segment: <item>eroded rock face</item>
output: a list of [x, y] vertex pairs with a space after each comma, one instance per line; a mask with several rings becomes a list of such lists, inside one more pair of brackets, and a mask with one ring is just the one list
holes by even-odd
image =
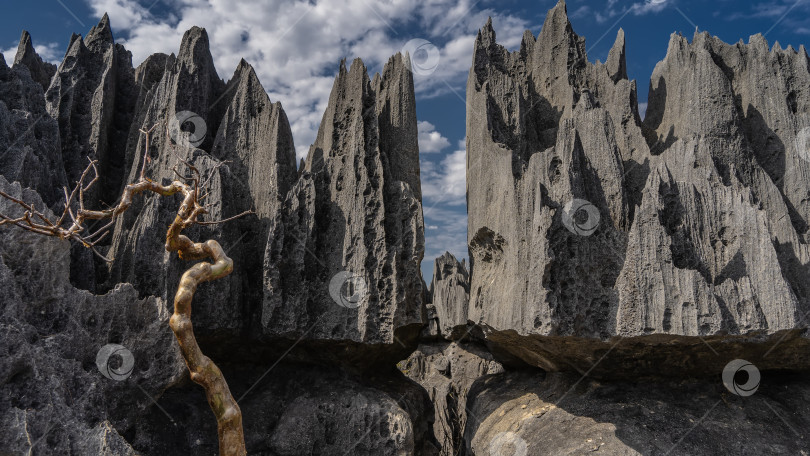
[[[762, 38], [731, 46], [701, 33], [690, 43], [674, 35], [667, 56], [653, 74], [646, 121], [642, 123], [638, 115], [635, 83], [627, 80], [623, 34], [621, 30], [605, 64], [587, 62], [583, 40], [572, 31], [563, 0], [549, 13], [537, 40], [527, 31], [519, 51], [510, 53], [496, 43], [491, 22], [478, 33], [468, 85], [468, 237], [471, 265], [469, 316], [496, 351], [549, 370], [593, 370], [594, 375], [670, 375], [677, 371], [697, 375], [708, 370], [707, 360], [719, 354], [728, 360], [743, 356], [764, 368], [809, 368], [802, 318], [808, 309], [810, 274], [805, 213], [810, 180], [804, 132], [810, 111], [807, 84], [810, 75], [805, 50], [768, 50]], [[661, 369], [653, 360], [675, 360]], [[686, 347], [696, 350], [681, 356]]]
[[[122, 185], [139, 178], [147, 145], [140, 130], [154, 127], [144, 174], [154, 180], [177, 179], [176, 171], [192, 176], [182, 161], [192, 164], [206, 182], [211, 206], [205, 220], [224, 219], [250, 209], [254, 213], [226, 224], [188, 229], [191, 239], [217, 239], [237, 265], [230, 277], [198, 289], [194, 302], [194, 331], [205, 353], [221, 364], [234, 394], [241, 397], [250, 454], [331, 454], [348, 450], [355, 454], [435, 454], [437, 446], [432, 436], [432, 411], [427, 392], [395, 370], [394, 364], [410, 352], [423, 323], [425, 289], [418, 267], [424, 252], [413, 84], [407, 60], [398, 55], [371, 81], [361, 61], [341, 73], [305, 172], [299, 177], [290, 127], [281, 104], [271, 102], [251, 66], [242, 60], [227, 84], [216, 74], [205, 30], [195, 27], [185, 33], [178, 55], [155, 54], [133, 70], [128, 52], [114, 41], [107, 16], [85, 38], [73, 36], [66, 56], [43, 94], [42, 83], [50, 68], [37, 59], [25, 34], [17, 63], [10, 69], [0, 55], [0, 138], [14, 155], [1, 174], [38, 189], [58, 206], [62, 186], [77, 178], [89, 158], [100, 160], [100, 191], [86, 196], [89, 207], [119, 196]], [[28, 452], [33, 444], [58, 454], [210, 454], [216, 446], [216, 427], [201, 389], [190, 383], [167, 322], [179, 278], [188, 265], [164, 251], [165, 230], [176, 215], [179, 199], [140, 195], [116, 223], [108, 246], [100, 246], [115, 262], [96, 268], [87, 251], [78, 247], [71, 258], [69, 244], [3, 226], [0, 274], [4, 326], [13, 336], [0, 340], [0, 349], [8, 353], [0, 382], [0, 424], [9, 431], [0, 437], [1, 450]], [[123, 383], [99, 375], [94, 356], [107, 342], [130, 347], [136, 363], [133, 375]], [[336, 272], [350, 269], [362, 275], [370, 285], [360, 311], [338, 306], [327, 288]], [[322, 258], [315, 267], [288, 252], [302, 248], [291, 237], [299, 228], [299, 216], [309, 248]], [[310, 308], [305, 301], [285, 303], [288, 320], [265, 304], [303, 292], [318, 303]], [[101, 296], [68, 285], [68, 270], [102, 291]], [[192, 132], [167, 133], [167, 125], [179, 116], [193, 124]], [[26, 189], [21, 198], [44, 209], [36, 194]], [[309, 331], [328, 305], [334, 308], [315, 331]], [[265, 268], [264, 252], [285, 258]], [[313, 280], [305, 284], [289, 278], [312, 274]], [[0, 207], [2, 214], [18, 215], [8, 204]], [[37, 136], [21, 134], [36, 122]], [[260, 381], [271, 366], [276, 369], [271, 379]], [[282, 366], [275, 363], [294, 347]], [[298, 201], [310, 205], [299, 213]], [[11, 249], [5, 243], [23, 240]], [[86, 400], [76, 395], [89, 389]]]
[[77, 34], [72, 37], [63, 61], [59, 66], [45, 94], [48, 112], [59, 124], [63, 161], [68, 181], [73, 185], [87, 166], [89, 159], [98, 159], [101, 183], [88, 196], [89, 203], [95, 206], [100, 199], [109, 204], [115, 202], [107, 199], [117, 196], [127, 167], [123, 153], [132, 118], [135, 98], [131, 54], [121, 45], [114, 42], [107, 15], [83, 38]]
[[[415, 383], [408, 380], [398, 372], [379, 372], [365, 377], [354, 377], [336, 368], [282, 363], [272, 367], [265, 365], [234, 365], [223, 363], [223, 370], [242, 410], [248, 454], [265, 455], [337, 454], [378, 455], [436, 455], [436, 445], [431, 436], [432, 409], [427, 393]], [[183, 418], [180, 430], [166, 426], [166, 415], [154, 409], [133, 432], [132, 445], [136, 450], [145, 454], [172, 454], [209, 455], [217, 452], [216, 424], [195, 384], [169, 390], [160, 403], [170, 415]]]
[[22, 65], [28, 68], [31, 78], [42, 86], [43, 90], [47, 90], [50, 85], [51, 80], [56, 72], [57, 67], [53, 64], [48, 62], [44, 62], [34, 49], [32, 40], [30, 34], [24, 30], [19, 41], [17, 52], [14, 59], [14, 66]]
[[537, 454], [562, 455], [591, 453], [617, 455], [802, 454], [808, 452], [807, 436], [810, 414], [806, 405], [810, 399], [806, 376], [766, 374], [754, 396], [744, 397], [730, 394], [718, 377], [714, 381], [706, 380], [619, 382], [602, 383], [576, 375], [523, 371], [486, 376], [474, 384], [468, 396], [468, 419], [465, 431], [466, 454], [475, 455], [503, 454], [532, 455]]
[[[4, 226], [0, 233], [0, 329], [4, 335], [0, 340], [0, 440], [0, 448], [13, 454], [91, 454], [134, 455], [132, 448], [120, 435], [141, 419], [153, 405], [152, 401], [183, 377], [186, 369], [168, 324], [169, 314], [163, 302], [154, 298], [141, 299], [131, 285], [123, 284], [101, 297], [73, 287], [69, 284], [70, 246], [68, 242]], [[108, 344], [120, 344], [130, 353], [114, 355], [101, 362], [122, 380], [105, 377], [97, 365], [98, 352]], [[45, 206], [36, 193], [9, 183], [0, 175], [0, 190], [41, 207]], [[0, 213], [18, 217], [22, 211], [16, 204], [0, 198]], [[126, 355], [133, 361], [130, 376], [124, 369]]]
[[[330, 353], [338, 346], [348, 343], [344, 357], [354, 354], [353, 362], [366, 364], [376, 361], [373, 353], [353, 352], [351, 347], [357, 343], [378, 345], [392, 353], [383, 356], [394, 362], [408, 355], [405, 346], [415, 341], [423, 322], [422, 282], [419, 267], [424, 252], [424, 235], [418, 176], [418, 152], [412, 77], [406, 59], [398, 53], [386, 64], [382, 75], [370, 80], [363, 62], [356, 59], [348, 70], [342, 62], [317, 137], [303, 166], [302, 174], [284, 199], [281, 209], [272, 221], [264, 261], [264, 295], [261, 323], [265, 337], [319, 342], [335, 341], [322, 346]], [[345, 285], [350, 279], [357, 288], [357, 294], [344, 301]]]
[[[689, 335], [705, 335], [727, 331], [732, 334], [745, 334], [755, 331], [773, 332], [798, 326], [810, 306], [810, 253], [806, 242], [810, 169], [806, 144], [799, 144], [810, 121], [810, 76], [805, 49], [782, 51], [777, 44], [771, 52], [761, 36], [752, 37], [749, 44], [728, 45], [706, 34], [696, 34], [691, 44], [678, 34], [672, 37], [666, 59], [658, 64], [651, 79], [650, 105], [645, 123], [658, 137], [651, 147], [658, 160], [645, 189], [639, 215], [631, 231], [628, 258], [618, 284], [622, 297], [616, 320], [619, 332], [673, 332]], [[662, 265], [656, 271], [645, 267], [651, 262]], [[653, 307], [645, 301], [664, 304]]]
[[437, 322], [438, 331], [444, 339], [455, 340], [465, 337], [468, 318], [467, 313], [469, 298], [469, 276], [466, 266], [466, 262], [459, 262], [451, 253], [447, 252], [434, 261], [434, 272], [430, 292], [430, 301], [435, 311]]
[[[233, 336], [250, 329], [253, 315], [261, 299], [261, 288], [255, 286], [261, 279], [262, 253], [266, 241], [268, 220], [276, 212], [280, 198], [290, 187], [296, 176], [293, 140], [288, 121], [280, 103], [271, 103], [250, 65], [242, 60], [227, 86], [217, 75], [210, 52], [207, 33], [201, 28], [193, 28], [185, 34], [177, 57], [156, 55], [144, 62], [135, 73], [140, 85], [138, 124], [133, 124], [126, 155], [133, 157], [128, 180], [136, 180], [143, 166], [144, 136], [137, 129], [155, 125], [164, 130], [174, 119], [187, 119], [196, 128], [191, 134], [158, 132], [152, 136], [147, 175], [156, 180], [176, 179], [175, 168], [189, 177], [192, 172], [178, 160], [186, 160], [194, 166], [208, 183], [210, 208], [205, 220], [222, 220], [253, 209], [256, 213], [225, 224], [191, 229], [193, 239], [218, 239], [237, 265], [233, 274], [218, 282], [216, 287], [203, 287], [195, 298], [195, 326], [203, 338]], [[117, 224], [111, 249], [117, 259], [111, 266], [109, 284], [130, 280], [142, 292], [172, 300], [179, 279], [186, 266], [178, 259], [165, 253], [163, 233], [175, 216], [180, 199], [147, 195], [138, 201]]]
[[[631, 194], [625, 181], [623, 162], [649, 153], [637, 121], [635, 84], [625, 79], [612, 80], [618, 70], [587, 62], [583, 40], [574, 33], [566, 16], [564, 2], [550, 11], [537, 40], [527, 31], [519, 52], [510, 53], [496, 43], [491, 22], [478, 33], [468, 85], [468, 238], [471, 258], [470, 319], [498, 329], [512, 329], [522, 334], [598, 336], [610, 334], [604, 326], [611, 306], [615, 306], [618, 298], [613, 286], [622, 262], [613, 252], [623, 252], [631, 217]], [[562, 211], [573, 199], [595, 200], [602, 223], [598, 232], [586, 238], [564, 228]], [[598, 261], [580, 262], [575, 255], [577, 248], [599, 256]], [[623, 41], [619, 40], [611, 53], [623, 59]]]
[[43, 88], [36, 79], [38, 66], [38, 58], [32, 48], [30, 37], [24, 32], [20, 46], [23, 54], [18, 50], [16, 61], [12, 68], [8, 67], [3, 57], [0, 55], [0, 147], [3, 151], [0, 161], [0, 173], [12, 182], [17, 182], [40, 193], [44, 201], [51, 208], [63, 198], [61, 189], [67, 182], [61, 151], [58, 123], [47, 114]]
[[421, 344], [409, 358], [399, 364], [400, 370], [426, 390], [433, 405], [435, 420], [433, 424], [433, 433], [440, 447], [440, 455], [445, 456], [462, 455], [465, 447], [463, 439], [465, 427], [468, 419], [467, 398], [471, 387], [475, 381], [484, 376], [503, 372], [503, 368], [486, 349], [474, 343], [458, 342]]

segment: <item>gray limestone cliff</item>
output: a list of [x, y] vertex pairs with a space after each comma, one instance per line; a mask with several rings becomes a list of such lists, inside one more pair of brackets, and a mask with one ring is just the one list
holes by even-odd
[[[0, 328], [3, 334], [0, 340], [0, 450], [14, 454], [102, 454], [103, 447], [117, 455], [135, 454], [130, 445], [121, 435], [142, 419], [153, 405], [152, 397], [158, 397], [188, 374], [168, 322], [170, 313], [162, 300], [151, 297], [141, 299], [130, 284], [122, 284], [101, 297], [73, 287], [68, 281], [71, 249], [68, 241], [49, 238], [32, 233], [4, 227], [0, 232]], [[122, 375], [106, 377], [99, 373], [97, 361], [101, 348], [108, 344], [117, 344], [126, 347], [133, 363], [130, 374], [121, 368], [124, 362], [121, 354], [101, 359], [104, 366]], [[41, 207], [45, 206], [36, 193], [17, 184], [10, 184], [0, 175], [0, 190]], [[19, 217], [22, 208], [5, 199], [0, 199], [0, 213]]]
[[423, 387], [427, 391], [434, 408], [433, 433], [439, 446], [440, 456], [451, 456], [462, 454], [465, 449], [464, 431], [469, 418], [467, 402], [470, 389], [479, 378], [489, 375], [503, 372], [503, 368], [485, 348], [474, 343], [456, 342], [441, 342], [429, 344], [422, 344], [405, 360], [400, 363], [398, 367], [403, 373]]
[[[406, 346], [415, 342], [423, 323], [422, 281], [419, 267], [424, 251], [424, 235], [418, 169], [418, 155], [413, 83], [408, 61], [398, 53], [387, 62], [382, 73], [371, 80], [363, 63], [357, 58], [348, 69], [341, 63], [317, 137], [304, 163], [302, 174], [283, 200], [283, 204], [271, 223], [264, 260], [264, 294], [261, 318], [262, 330], [266, 337], [331, 343], [323, 348], [329, 353], [345, 345], [344, 353], [360, 365], [374, 362], [378, 354], [352, 350], [359, 344], [374, 345], [391, 352], [382, 355], [394, 362], [407, 354]], [[341, 288], [341, 282], [350, 282], [357, 289], [351, 292]]]
[[40, 56], [36, 53], [31, 36], [27, 31], [23, 31], [18, 46], [17, 52], [14, 59], [13, 66], [23, 65], [28, 69], [32, 79], [41, 85], [43, 90], [47, 90], [57, 69], [55, 65], [49, 62], [44, 62]]
[[131, 54], [119, 44], [115, 44], [109, 22], [109, 18], [105, 15], [97, 26], [93, 27], [85, 38], [74, 34], [63, 61], [57, 69], [45, 94], [48, 112], [59, 124], [63, 160], [68, 181], [72, 186], [88, 164], [88, 158], [99, 160], [101, 183], [94, 197], [110, 204], [108, 195], [116, 195], [120, 189], [126, 166], [123, 152], [132, 117], [134, 96], [131, 92], [134, 86]]
[[[809, 161], [805, 149], [793, 147], [803, 137], [809, 113], [807, 54], [803, 51], [769, 49], [762, 38], [754, 37], [751, 44], [727, 45], [706, 34], [697, 34], [691, 44], [678, 35], [671, 39], [667, 57], [654, 69], [645, 122], [638, 117], [636, 83], [627, 79], [624, 32], [620, 32], [605, 64], [588, 62], [583, 40], [572, 29], [562, 0], [549, 13], [537, 38], [527, 31], [519, 51], [509, 52], [497, 43], [491, 22], [478, 32], [467, 90], [468, 235], [471, 269], [468, 317], [495, 348], [528, 364], [551, 370], [575, 370], [604, 376], [689, 374], [708, 376], [733, 358], [745, 357], [762, 368], [810, 368], [801, 317], [808, 311], [810, 273], [806, 230]], [[591, 364], [603, 354], [608, 357], [597, 366]]]
[[[217, 75], [205, 30], [195, 27], [185, 33], [177, 55], [154, 54], [133, 70], [128, 50], [115, 42], [107, 15], [84, 37], [74, 35], [60, 67], [52, 68], [36, 55], [29, 35], [24, 32], [13, 68], [0, 55], [0, 143], [3, 147], [0, 189], [45, 209], [61, 210], [62, 188], [75, 180], [91, 158], [98, 160], [101, 182], [97, 192], [87, 195], [87, 205], [113, 204], [123, 185], [137, 178], [144, 163], [145, 138], [139, 130], [157, 126], [150, 142], [145, 174], [154, 181], [193, 176], [183, 162], [191, 163], [207, 183], [209, 211], [204, 220], [224, 219], [248, 210], [251, 214], [223, 225], [201, 226], [188, 230], [192, 239], [217, 239], [235, 261], [235, 272], [213, 286], [201, 286], [194, 299], [194, 330], [203, 350], [220, 365], [243, 410], [249, 452], [281, 455], [350, 453], [357, 454], [436, 454], [432, 407], [427, 391], [395, 369], [395, 363], [410, 354], [423, 324], [424, 292], [419, 266], [424, 250], [414, 89], [408, 60], [398, 54], [371, 80], [361, 61], [339, 72], [318, 138], [300, 175], [289, 122], [280, 103], [271, 101], [251, 65], [242, 60], [227, 83]], [[180, 200], [143, 195], [116, 221], [111, 238], [99, 248], [115, 260], [108, 266], [72, 245], [5, 226], [0, 231], [0, 271], [3, 337], [0, 346], [4, 354], [0, 390], [0, 452], [79, 454], [211, 454], [216, 448], [216, 426], [200, 387], [191, 383], [167, 322], [179, 276], [189, 265], [164, 251], [165, 230], [173, 218]], [[111, 342], [132, 350], [132, 376], [121, 382], [105, 377], [95, 362], [100, 349]], [[338, 272], [351, 270], [368, 283], [360, 309], [339, 306], [341, 291], [329, 293]], [[0, 212], [16, 217], [19, 209], [2, 199]]]
[[[433, 313], [432, 319], [436, 327], [434, 336], [439, 336], [448, 340], [458, 340], [467, 335], [467, 311], [469, 299], [469, 275], [466, 265], [466, 261], [459, 262], [452, 254], [446, 252], [434, 261], [433, 277], [431, 283], [428, 300], [430, 308]], [[435, 331], [430, 327], [430, 331]]]
[[[467, 455], [604, 453], [609, 454], [807, 454], [810, 291], [810, 61], [805, 49], [770, 47], [761, 35], [733, 45], [701, 32], [690, 40], [673, 33], [665, 57], [652, 72], [646, 119], [639, 117], [636, 81], [629, 80], [625, 33], [620, 29], [604, 63], [589, 63], [584, 38], [574, 32], [562, 0], [547, 15], [538, 36], [527, 30], [517, 51], [500, 46], [491, 20], [477, 33], [467, 85], [467, 185], [469, 265], [447, 253], [436, 259], [430, 289], [419, 272], [425, 246], [414, 82], [407, 55], [396, 54], [372, 77], [361, 60], [340, 63], [319, 130], [306, 158], [297, 163], [290, 122], [280, 102], [270, 99], [251, 65], [242, 60], [227, 81], [218, 75], [206, 30], [195, 26], [184, 34], [177, 54], [154, 54], [133, 69], [130, 53], [114, 39], [107, 15], [84, 37], [74, 35], [58, 68], [40, 59], [26, 31], [10, 66], [0, 54], [0, 189], [47, 211], [61, 211], [62, 187], [72, 185], [91, 158], [99, 161], [101, 180], [88, 205], [113, 204], [122, 187], [142, 172], [155, 181], [194, 177], [186, 162], [208, 183], [209, 221], [252, 212], [225, 225], [195, 226], [187, 232], [192, 239], [217, 239], [235, 261], [232, 275], [200, 288], [194, 298], [194, 329], [203, 351], [219, 364], [243, 412], [249, 454]], [[102, 249], [114, 262], [96, 261], [85, 249], [3, 225], [0, 232], [0, 453], [149, 455], [176, 454], [209, 455], [216, 451], [216, 425], [199, 387], [191, 382], [167, 323], [180, 274], [190, 265], [164, 251], [164, 235], [180, 199], [143, 195], [116, 222]], [[129, 349], [134, 363], [124, 379], [114, 380], [97, 358], [109, 343]], [[754, 365], [759, 383], [747, 397], [723, 382], [731, 359]], [[17, 216], [21, 209], [0, 198], [0, 213]], [[155, 126], [145, 164], [143, 129]], [[121, 355], [106, 367], [118, 370], [127, 359]]]
[[67, 182], [61, 151], [61, 143], [58, 122], [49, 116], [46, 106], [43, 85], [36, 79], [40, 61], [33, 50], [30, 36], [24, 32], [14, 64], [10, 69], [0, 55], [0, 141], [4, 146], [0, 163], [0, 173], [12, 182], [19, 182], [26, 187], [37, 191], [49, 207], [53, 207], [63, 198], [61, 189]]
[[[232, 274], [215, 287], [204, 289], [195, 303], [197, 311], [194, 324], [210, 336], [218, 334], [234, 336], [249, 328], [251, 314], [261, 296], [260, 289], [249, 285], [261, 281], [261, 254], [266, 238], [268, 218], [272, 215], [280, 197], [290, 186], [295, 176], [294, 150], [290, 128], [281, 105], [270, 101], [250, 65], [242, 61], [227, 84], [219, 78], [214, 67], [206, 31], [195, 27], [185, 33], [177, 56], [154, 56], [137, 68], [136, 79], [142, 83], [138, 104], [137, 123], [132, 125], [126, 151], [129, 163], [128, 182], [136, 179], [143, 165], [144, 136], [137, 130], [157, 125], [158, 130], [151, 138], [149, 161], [146, 166], [147, 175], [156, 180], [177, 178], [175, 170], [191, 178], [191, 172], [182, 162], [188, 162], [198, 170], [210, 193], [207, 203], [212, 203], [204, 220], [222, 220], [254, 208], [256, 213], [226, 224], [200, 227], [192, 231], [195, 237], [220, 239], [237, 266]], [[123, 281], [133, 283], [140, 292], [171, 299], [185, 266], [175, 258], [164, 255], [163, 231], [174, 218], [179, 199], [150, 196], [141, 199], [117, 222], [110, 249], [111, 256], [115, 258], [109, 269], [108, 286]], [[167, 133], [170, 122], [193, 124], [195, 131]], [[229, 306], [221, 304], [233, 298], [241, 304]]]
[[725, 454], [755, 455], [766, 454], [802, 454], [807, 452], [806, 431], [810, 418], [806, 404], [810, 398], [806, 375], [763, 375], [761, 388], [751, 397], [730, 395], [721, 382], [692, 379], [671, 379], [660, 382], [642, 382], [634, 381], [602, 382], [575, 374], [532, 371], [514, 371], [484, 376], [471, 386], [467, 400], [467, 421], [464, 435], [465, 449], [459, 454], [476, 455], [493, 455], [504, 454], [561, 456], [575, 454], [640, 455], [669, 455], [678, 456]]

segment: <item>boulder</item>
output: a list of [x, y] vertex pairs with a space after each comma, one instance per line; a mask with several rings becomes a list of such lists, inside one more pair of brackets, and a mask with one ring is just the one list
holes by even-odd
[[398, 367], [403, 373], [423, 387], [427, 392], [433, 405], [434, 418], [432, 431], [439, 445], [440, 456], [453, 456], [464, 452], [464, 430], [468, 419], [467, 396], [475, 381], [484, 376], [503, 372], [503, 368], [484, 347], [474, 343], [460, 342], [440, 342], [429, 344], [422, 343], [406, 360], [399, 363]]
[[[676, 379], [657, 381], [602, 382], [565, 373], [545, 373], [534, 371], [521, 371], [485, 376], [472, 385], [468, 398], [468, 419], [464, 437], [466, 455], [513, 454], [523, 456], [539, 454], [562, 455], [592, 453], [614, 455], [643, 455], [660, 454], [683, 455], [735, 454], [746, 455], [773, 454], [802, 454], [810, 450], [807, 439], [810, 412], [806, 406], [810, 397], [806, 375], [762, 374], [760, 386], [753, 395], [743, 397], [730, 392], [718, 376], [712, 380]], [[718, 364], [718, 374], [723, 370], [722, 364]]]

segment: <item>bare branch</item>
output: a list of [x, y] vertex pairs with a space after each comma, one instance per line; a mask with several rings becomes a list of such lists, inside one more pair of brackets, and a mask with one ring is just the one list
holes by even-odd
[[[198, 217], [208, 213], [206, 207], [200, 205], [201, 175], [198, 169], [184, 159], [177, 158], [192, 171], [192, 177], [184, 177], [174, 167], [173, 172], [182, 180], [175, 180], [165, 187], [149, 179], [145, 175], [149, 154], [150, 133], [156, 128], [157, 123], [147, 130], [141, 129], [145, 137], [145, 148], [139, 178], [136, 182], [126, 185], [116, 206], [102, 210], [89, 210], [85, 208], [84, 193], [90, 190], [99, 179], [96, 161], [91, 160], [71, 192], [64, 188], [65, 206], [60, 217], [53, 222], [31, 205], [0, 191], [0, 196], [20, 206], [25, 211], [21, 217], [13, 218], [0, 213], [0, 225], [15, 225], [30, 232], [79, 242], [105, 262], [113, 261], [97, 251], [96, 245], [107, 236], [117, 217], [129, 208], [135, 195], [149, 191], [166, 197], [182, 192], [184, 199], [167, 231], [165, 248], [169, 251], [176, 251], [180, 258], [191, 260], [213, 259], [214, 263], [203, 261], [192, 266], [182, 277], [174, 301], [174, 313], [169, 322], [177, 340], [193, 381], [203, 386], [210, 406], [217, 420], [221, 456], [246, 456], [241, 412], [219, 368], [202, 353], [195, 339], [190, 318], [192, 297], [199, 283], [224, 277], [233, 271], [233, 262], [225, 253], [218, 242], [211, 240], [196, 244], [180, 232], [191, 225], [210, 225], [228, 222], [254, 212], [250, 210], [224, 220], [199, 222]], [[108, 220], [107, 224], [87, 236], [81, 234], [91, 230], [84, 225], [89, 220]], [[221, 162], [212, 168], [202, 185], [202, 191], [213, 177], [217, 169], [226, 162]], [[88, 184], [84, 182], [92, 169], [94, 176]], [[72, 223], [64, 225], [68, 215]], [[78, 196], [78, 209], [73, 207]], [[35, 222], [33, 218], [40, 219], [42, 223]], [[210, 194], [205, 191], [203, 199]]]
[[246, 215], [253, 214], [256, 212], [252, 210], [248, 210], [234, 216], [230, 217], [226, 219], [211, 221], [197, 221], [196, 224], [203, 225], [212, 225], [224, 223], [237, 219]]

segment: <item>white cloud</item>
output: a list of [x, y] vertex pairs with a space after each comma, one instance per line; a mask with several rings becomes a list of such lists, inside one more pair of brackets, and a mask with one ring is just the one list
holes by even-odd
[[418, 141], [420, 153], [436, 153], [441, 151], [450, 145], [449, 140], [436, 130], [434, 125], [427, 121], [418, 121]]
[[[426, 221], [430, 221], [431, 225], [438, 228], [426, 230], [426, 248], [424, 260], [432, 264], [434, 259], [447, 251], [453, 254], [456, 258], [460, 260], [468, 257], [467, 238], [467, 217], [466, 212], [461, 212], [437, 207], [428, 213], [426, 211]], [[429, 282], [430, 278], [426, 276], [426, 280]]]
[[638, 104], [639, 113], [641, 118], [644, 119], [646, 115], [646, 111], [648, 106], [648, 102], [642, 102]]
[[9, 66], [13, 63], [16, 52], [17, 47], [15, 44], [15, 46], [7, 48], [8, 49], [0, 49], [0, 54], [2, 54], [3, 55], [7, 65]]
[[649, 13], [657, 13], [661, 11], [667, 7], [671, 0], [647, 0], [642, 3], [634, 3], [631, 9], [635, 15], [643, 15]]
[[425, 266], [428, 271], [432, 268], [432, 261], [446, 251], [450, 252], [460, 260], [468, 257], [467, 240], [466, 189], [466, 161], [465, 140], [460, 140], [458, 144], [459, 149], [449, 154], [437, 163], [426, 160], [422, 162], [423, 213], [427, 229], [425, 234], [426, 238]]
[[440, 62], [435, 72], [427, 76], [414, 75], [417, 97], [432, 97], [454, 90], [463, 97], [464, 85], [471, 64], [473, 41], [477, 30], [485, 24], [487, 16], [492, 16], [498, 32], [498, 40], [509, 48], [516, 48], [527, 25], [525, 20], [484, 9], [474, 0], [433, 0], [426, 2], [415, 0], [247, 0], [234, 3], [230, 0], [164, 0], [147, 10], [148, 1], [139, 3], [135, 0], [85, 0], [98, 18], [108, 11], [116, 39], [131, 51], [136, 65], [155, 52], [176, 53], [184, 31], [195, 25], [206, 28], [211, 42], [211, 51], [221, 77], [228, 80], [241, 57], [252, 64], [273, 101], [281, 101], [290, 120], [299, 157], [304, 156], [315, 137], [340, 60], [361, 57], [371, 72], [380, 71], [385, 62], [411, 39], [422, 38], [432, 42], [440, 53]]
[[588, 16], [590, 14], [591, 10], [589, 6], [585, 5], [583, 5], [578, 8], [568, 16], [572, 19], [577, 19]]
[[[593, 15], [596, 22], [601, 24], [618, 17], [623, 17], [631, 12], [635, 15], [642, 15], [650, 13], [657, 13], [663, 10], [673, 2], [672, 0], [646, 0], [630, 5], [629, 7], [618, 5], [618, 0], [608, 0], [605, 5], [603, 11], [595, 11]], [[589, 6], [582, 6], [573, 12], [570, 17], [576, 19], [586, 17], [590, 11]]]
[[435, 206], [461, 206], [466, 204], [466, 151], [462, 149], [450, 153], [437, 163], [431, 161], [423, 160], [420, 165], [421, 169], [421, 181], [425, 213], [426, 217]]

